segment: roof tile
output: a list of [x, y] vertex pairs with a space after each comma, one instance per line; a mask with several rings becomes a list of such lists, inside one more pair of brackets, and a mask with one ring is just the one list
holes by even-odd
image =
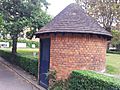
[[37, 35], [47, 33], [53, 33], [57, 32], [61, 33], [62, 32], [77, 33], [88, 33], [95, 34], [104, 35], [110, 37], [111, 37], [111, 34], [99, 25], [97, 21], [93, 18], [88, 15], [78, 4], [73, 3], [73, 4], [68, 5], [65, 9], [58, 14], [54, 19], [45, 26], [39, 30], [36, 34]]

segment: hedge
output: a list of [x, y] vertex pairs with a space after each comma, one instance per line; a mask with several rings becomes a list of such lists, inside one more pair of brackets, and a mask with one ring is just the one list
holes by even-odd
[[[18, 43], [26, 43], [26, 46], [30, 48], [32, 48], [32, 44], [36, 44], [35, 45], [37, 49], [39, 47], [39, 43], [37, 41], [25, 40], [18, 40]], [[6, 39], [8, 40], [0, 39], [0, 42], [9, 42], [11, 48], [12, 44], [12, 40]]]
[[70, 76], [68, 80], [68, 90], [120, 90], [120, 79], [115, 78], [101, 74], [91, 71], [73, 71]]
[[8, 40], [2, 39], [0, 39], [0, 42], [9, 42], [10, 48], [12, 45], [12, 40], [6, 39]]
[[7, 60], [9, 62], [13, 64], [17, 65], [26, 71], [33, 75], [37, 77], [38, 73], [38, 60], [33, 60], [30, 58], [24, 57], [16, 54], [12, 54], [12, 53], [1, 50], [0, 51], [0, 56]]
[[107, 53], [116, 54], [120, 54], [120, 51], [112, 51], [108, 50]]
[[32, 48], [32, 44], [36, 44], [35, 45], [37, 49], [39, 47], [39, 43], [37, 41], [25, 40], [18, 40], [19, 43], [26, 43], [27, 47]]

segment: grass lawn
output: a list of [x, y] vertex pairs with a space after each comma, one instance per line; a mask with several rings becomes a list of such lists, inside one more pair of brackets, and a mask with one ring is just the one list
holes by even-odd
[[107, 67], [107, 71], [105, 72], [112, 74], [116, 74], [120, 75], [120, 54], [113, 54], [107, 53], [106, 59], [108, 60], [106, 61]]
[[39, 58], [38, 57], [38, 53], [39, 49], [19, 49], [17, 50], [18, 54], [19, 54], [23, 56], [35, 59]]
[[[18, 48], [17, 50], [18, 54], [23, 56], [26, 57], [34, 59], [37, 59], [38, 57], [38, 53], [39, 49], [25, 48]], [[11, 48], [3, 48], [0, 50], [11, 51]]]

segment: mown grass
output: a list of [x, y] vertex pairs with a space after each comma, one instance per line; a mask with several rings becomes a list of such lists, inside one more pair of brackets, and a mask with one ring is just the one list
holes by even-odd
[[113, 54], [107, 53], [106, 59], [107, 69], [106, 67], [106, 72], [112, 74], [116, 74], [120, 75], [120, 54]]
[[17, 50], [18, 54], [19, 54], [26, 57], [34, 59], [37, 59], [38, 57], [38, 51], [40, 50], [36, 49], [19, 49]]
[[[39, 49], [25, 48], [18, 48], [17, 50], [17, 54], [18, 54], [25, 57], [33, 59], [37, 59], [38, 57], [38, 53]], [[11, 48], [3, 48], [0, 50], [11, 51]]]

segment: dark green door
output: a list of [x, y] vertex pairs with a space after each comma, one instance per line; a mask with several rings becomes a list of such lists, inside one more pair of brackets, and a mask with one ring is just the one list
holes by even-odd
[[50, 38], [45, 38], [47, 39], [41, 39], [40, 42], [40, 75], [39, 73], [40, 78], [39, 76], [40, 80], [38, 81], [40, 81], [40, 85], [47, 89], [48, 87], [49, 82], [48, 79], [48, 75], [50, 60]]

